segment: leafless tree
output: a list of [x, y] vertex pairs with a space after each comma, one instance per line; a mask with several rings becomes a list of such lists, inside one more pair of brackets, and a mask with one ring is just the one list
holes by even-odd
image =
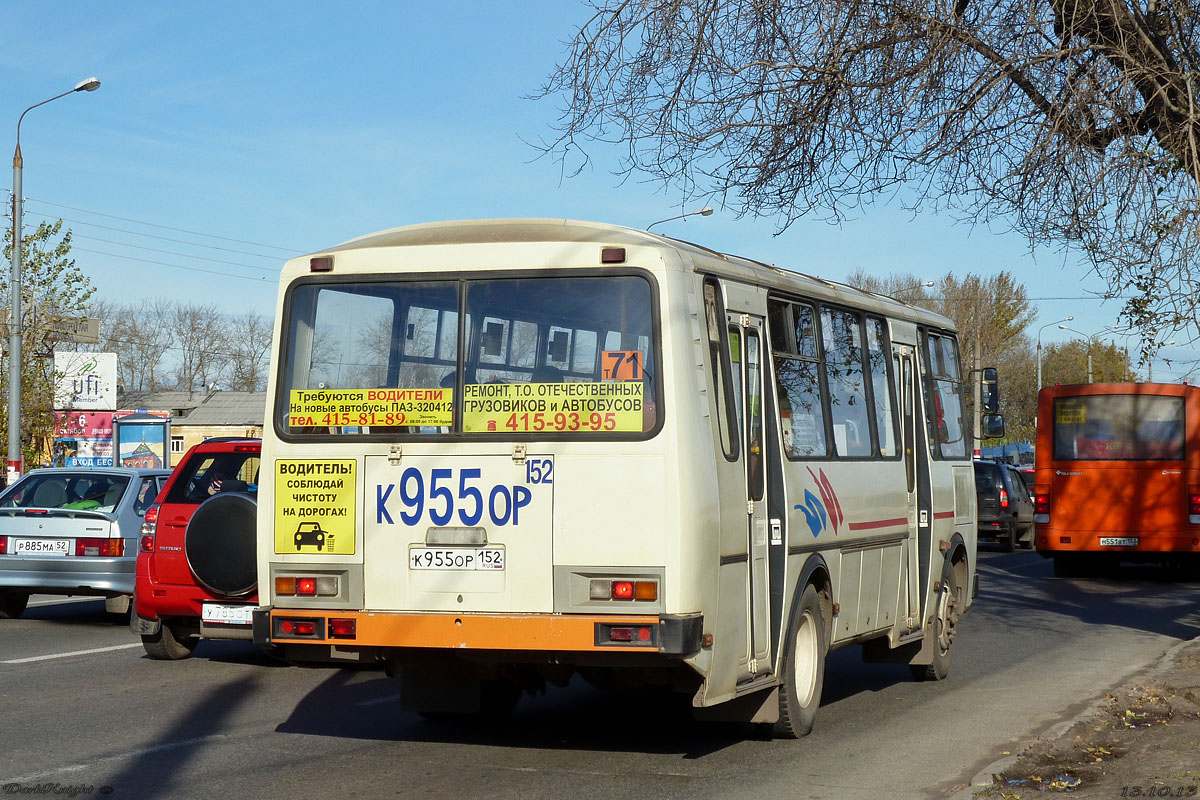
[[542, 144], [572, 171], [585, 165], [593, 142], [616, 142], [623, 146], [622, 171], [648, 173], [691, 194], [715, 195], [741, 213], [775, 215], [783, 228], [809, 212], [837, 221], [872, 204], [886, 191], [914, 210], [946, 211], [973, 223], [1004, 223], [1027, 237], [1031, 247], [1050, 245], [1083, 253], [1107, 282], [1109, 295], [1130, 294], [1121, 314], [1145, 331], [1186, 326], [1194, 333], [1200, 304], [1194, 285], [1200, 230], [1200, 59], [1196, 0], [900, 0], [601, 0], [538, 95], [563, 99], [558, 137]]
[[87, 315], [100, 320], [100, 342], [88, 349], [117, 353], [119, 378], [127, 391], [157, 391], [172, 387], [173, 379], [166, 375], [164, 364], [172, 347], [174, 338], [172, 323], [174, 315], [174, 303], [163, 298], [152, 298], [133, 304], [117, 304], [102, 300], [94, 301]]
[[213, 384], [225, 377], [224, 372], [229, 362], [230, 346], [228, 339], [228, 327], [221, 309], [213, 304], [204, 305], [176, 304], [173, 310], [171, 326], [174, 334], [177, 360], [174, 372], [176, 388], [182, 391], [205, 391]]
[[266, 386], [272, 335], [271, 320], [253, 311], [230, 317], [228, 343], [231, 353], [231, 359], [227, 378], [229, 390], [251, 392], [265, 390]]

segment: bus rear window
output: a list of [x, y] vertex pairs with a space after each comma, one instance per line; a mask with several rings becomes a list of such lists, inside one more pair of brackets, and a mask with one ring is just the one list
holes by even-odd
[[574, 434], [583, 437], [640, 434], [656, 428], [656, 338], [650, 282], [642, 276], [529, 277], [422, 282], [398, 280], [300, 284], [292, 291], [282, 363], [279, 431], [292, 435], [386, 435], [390, 437], [475, 434], [485, 437]]
[[1053, 401], [1054, 460], [1182, 460], [1184, 453], [1184, 399], [1179, 397], [1136, 395], [1059, 397]]

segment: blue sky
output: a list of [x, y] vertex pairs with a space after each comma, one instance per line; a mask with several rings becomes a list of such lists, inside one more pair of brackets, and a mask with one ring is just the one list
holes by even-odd
[[[21, 127], [27, 230], [44, 217], [65, 217], [75, 234], [75, 257], [105, 299], [118, 301], [163, 295], [216, 304], [230, 312], [274, 313], [276, 271], [284, 258], [394, 226], [441, 219], [537, 216], [589, 219], [640, 227], [682, 211], [680, 195], [636, 178], [621, 182], [614, 155], [598, 151], [592, 170], [571, 179], [521, 141], [551, 134], [555, 102], [528, 100], [563, 52], [563, 43], [589, 14], [573, 0], [519, 5], [503, 3], [169, 3], [4, 4], [0, 64], [0, 143], [11, 153], [20, 111], [95, 74], [103, 84], [95, 93], [73, 94], [30, 112]], [[1078, 298], [1104, 288], [1099, 279], [1055, 253], [1031, 258], [1022, 239], [884, 206], [838, 227], [805, 219], [777, 237], [775, 220], [737, 220], [732, 210], [657, 227], [658, 231], [838, 281], [860, 266], [875, 275], [909, 271], [931, 281], [946, 273], [1011, 271], [1034, 298]], [[1038, 301], [1039, 325], [1073, 315], [1071, 326], [1090, 334], [1116, 323], [1119, 301], [1045, 299]], [[1044, 344], [1075, 336], [1052, 326], [1043, 332]], [[1174, 347], [1162, 354], [1181, 361], [1196, 358], [1189, 349]], [[1154, 376], [1165, 379], [1174, 369], [1159, 362]], [[11, 172], [0, 183], [11, 191]]]

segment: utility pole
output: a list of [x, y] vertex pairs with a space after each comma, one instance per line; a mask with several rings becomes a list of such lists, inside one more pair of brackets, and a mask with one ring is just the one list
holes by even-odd
[[973, 367], [975, 401], [974, 406], [974, 447], [973, 456], [977, 458], [981, 457], [982, 417], [983, 384], [981, 362], [981, 329], [977, 327], [975, 341]]

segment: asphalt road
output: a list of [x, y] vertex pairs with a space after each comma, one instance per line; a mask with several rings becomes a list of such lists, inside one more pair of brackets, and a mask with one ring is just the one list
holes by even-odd
[[685, 705], [653, 693], [597, 691], [582, 683], [521, 701], [513, 718], [502, 725], [432, 724], [396, 708], [396, 685], [377, 671], [295, 668], [269, 660], [248, 642], [203, 642], [189, 661], [151, 662], [122, 623], [104, 614], [103, 603], [36, 597], [22, 620], [0, 622], [0, 796], [25, 796], [31, 786], [92, 787], [91, 797], [133, 798], [308, 797], [665, 797], [912, 798], [946, 796], [1018, 742], [1079, 710], [1090, 700], [1157, 658], [1174, 643], [1200, 635], [1200, 583], [1177, 583], [1157, 569], [1139, 569], [1118, 580], [1050, 578], [1050, 564], [1032, 553], [980, 552], [981, 595], [963, 623], [951, 678], [941, 683], [913, 683], [905, 666], [863, 664], [857, 647], [830, 655], [824, 699], [813, 735], [799, 741], [761, 741], [742, 726], [692, 723]]

